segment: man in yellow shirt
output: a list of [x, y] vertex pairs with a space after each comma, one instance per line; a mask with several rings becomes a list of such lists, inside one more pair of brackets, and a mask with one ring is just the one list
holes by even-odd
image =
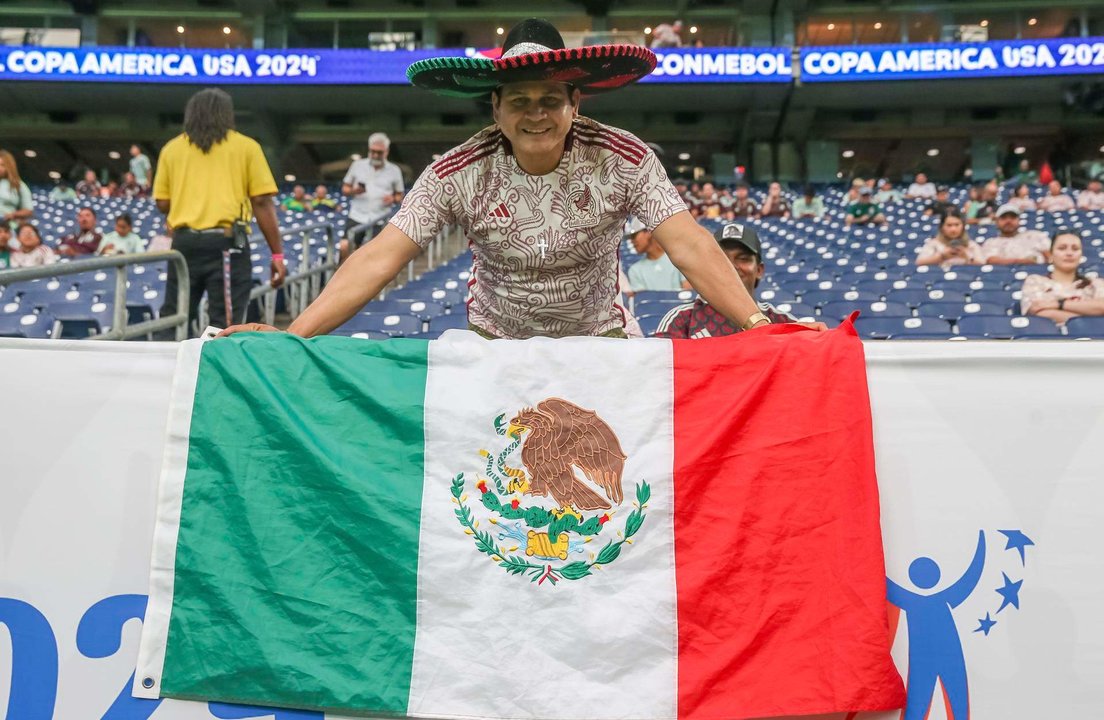
[[[172, 248], [184, 254], [189, 270], [189, 336], [196, 335], [192, 326], [202, 294], [207, 292], [210, 322], [227, 326], [245, 321], [252, 278], [248, 238], [254, 217], [272, 252], [271, 285], [279, 288], [286, 276], [274, 199], [277, 188], [270, 169], [258, 142], [235, 131], [232, 98], [219, 89], [205, 89], [195, 94], [185, 107], [184, 132], [168, 142], [161, 151], [154, 181], [154, 198], [159, 209], [165, 214], [173, 236]], [[177, 277], [170, 264], [162, 315], [177, 313]]]

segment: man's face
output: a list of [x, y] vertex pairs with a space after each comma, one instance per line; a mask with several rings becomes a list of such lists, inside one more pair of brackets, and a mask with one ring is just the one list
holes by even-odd
[[132, 184], [136, 182], [136, 179], [133, 173], [127, 172], [124, 176], [124, 181], [128, 184]]
[[90, 183], [96, 182], [96, 174], [94, 170], [90, 170], [85, 172], [85, 180]]
[[1094, 181], [1089, 182], [1088, 189], [1089, 191], [1095, 193], [1099, 193], [1102, 191], [1102, 187], [1104, 187], [1100, 181]]
[[389, 149], [388, 146], [382, 143], [374, 143], [369, 146], [369, 159], [372, 165], [377, 168], [382, 167], [387, 158]]
[[652, 235], [650, 231], [642, 230], [633, 235], [630, 241], [634, 249], [638, 253], [643, 254], [651, 243]]
[[131, 225], [121, 218], [118, 218], [115, 223], [115, 231], [121, 236], [125, 236], [129, 234], [132, 229]]
[[299, 185], [295, 185], [293, 189], [293, 196], [297, 199], [303, 199], [305, 195], [305, 188]]
[[130, 149], [130, 154], [135, 157], [140, 154], [140, 148], [136, 145], [132, 145]]
[[749, 294], [753, 294], [755, 287], [764, 274], [764, 266], [759, 260], [757, 256], [748, 249], [742, 246], [735, 246], [728, 248], [723, 248], [725, 254], [737, 272]]
[[535, 156], [550, 155], [562, 152], [563, 144], [574, 118], [578, 115], [579, 91], [575, 90], [569, 95], [568, 86], [562, 83], [535, 81], [505, 84], [493, 97], [493, 113], [495, 122], [512, 145], [516, 154]]
[[748, 195], [748, 189], [743, 186], [738, 186], [735, 191], [736, 197], [742, 200], [746, 199]]
[[1061, 193], [1061, 184], [1057, 181], [1053, 181], [1048, 184], [1048, 188], [1051, 195], [1056, 196]]
[[79, 210], [77, 219], [79, 229], [82, 231], [92, 230], [95, 226], [96, 220], [95, 216], [88, 208]]
[[1009, 237], [1017, 234], [1019, 230], [1020, 220], [1019, 216], [1011, 213], [1007, 213], [998, 217], [996, 222], [1002, 235]]
[[937, 200], [942, 202], [946, 202], [949, 196], [948, 191], [942, 190], [937, 192], [936, 196]]
[[328, 193], [327, 189], [325, 185], [320, 185], [316, 187], [315, 193], [315, 197], [321, 199], [326, 197]]
[[923, 173], [919, 173], [916, 177], [916, 182], [921, 185], [926, 184], [928, 180], [927, 176]]
[[702, 187], [702, 197], [707, 198], [712, 198], [716, 194], [714, 185], [711, 183], [705, 183]]

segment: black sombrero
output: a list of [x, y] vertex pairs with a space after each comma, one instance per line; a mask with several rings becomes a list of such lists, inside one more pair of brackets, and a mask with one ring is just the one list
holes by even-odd
[[432, 58], [413, 63], [407, 70], [407, 77], [413, 85], [441, 94], [459, 97], [479, 97], [488, 95], [496, 87], [506, 83], [529, 81], [551, 81], [571, 84], [587, 95], [614, 90], [636, 81], [652, 72], [657, 62], [656, 56], [646, 47], [620, 44], [566, 48], [558, 30], [545, 20], [527, 19], [514, 26], [507, 35], [499, 58], [465, 57]]

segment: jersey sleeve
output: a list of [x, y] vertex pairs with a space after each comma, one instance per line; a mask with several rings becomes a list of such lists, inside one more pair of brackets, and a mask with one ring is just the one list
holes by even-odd
[[649, 148], [637, 169], [637, 179], [633, 184], [628, 203], [629, 212], [641, 221], [649, 230], [653, 230], [664, 221], [678, 212], [686, 210], [686, 204], [670, 181], [662, 165], [654, 153]]
[[689, 323], [693, 308], [692, 304], [674, 307], [664, 316], [652, 337], [672, 339], [689, 339]]
[[248, 184], [247, 194], [251, 197], [265, 195], [276, 194], [278, 190], [270, 168], [259, 144], [252, 141], [248, 156], [247, 180]]
[[451, 206], [451, 200], [443, 182], [439, 179], [431, 164], [423, 172], [403, 201], [399, 211], [388, 221], [408, 236], [420, 247], [425, 248], [444, 226], [455, 223], [456, 218]]

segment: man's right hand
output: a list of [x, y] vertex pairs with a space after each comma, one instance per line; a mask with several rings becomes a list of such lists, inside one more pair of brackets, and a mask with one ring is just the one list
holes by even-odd
[[261, 323], [247, 323], [245, 324], [233, 325], [219, 332], [214, 338], [226, 337], [233, 334], [241, 332], [284, 332], [273, 326]]

